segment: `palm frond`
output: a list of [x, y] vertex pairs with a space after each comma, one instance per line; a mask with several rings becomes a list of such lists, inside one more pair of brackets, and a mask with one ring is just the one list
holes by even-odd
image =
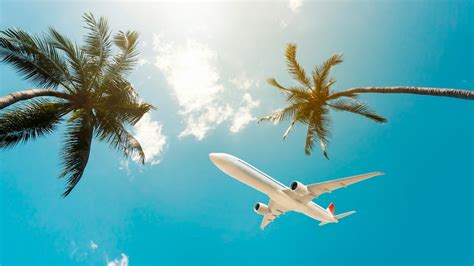
[[107, 21], [103, 16], [98, 19], [95, 18], [92, 13], [84, 13], [83, 18], [86, 23], [85, 28], [89, 31], [85, 36], [85, 44], [83, 48], [88, 57], [91, 73], [96, 76], [100, 76], [102, 74], [103, 68], [107, 63], [108, 58], [111, 54], [111, 47], [112, 43], [110, 37], [110, 33]]
[[316, 133], [315, 129], [313, 125], [308, 125], [308, 127], [305, 142], [305, 153], [306, 155], [310, 155], [312, 151], [314, 144], [314, 138], [316, 134], [314, 133]]
[[96, 125], [97, 130], [96, 135], [100, 140], [108, 142], [111, 146], [113, 148], [123, 153], [124, 156], [126, 157], [133, 156], [131, 157], [137, 156], [143, 165], [145, 161], [145, 155], [143, 150], [140, 144], [123, 126], [119, 120], [115, 117], [109, 113], [103, 113], [99, 111], [96, 114], [97, 118]]
[[144, 114], [155, 108], [151, 105], [143, 102], [139, 99], [138, 95], [129, 82], [125, 80], [116, 78], [117, 79], [110, 81], [112, 82], [103, 92], [103, 97], [101, 98], [101, 102], [97, 103], [96, 107], [104, 113], [110, 113], [115, 116], [121, 121], [125, 123], [134, 124], [138, 122]]
[[343, 62], [342, 58], [342, 54], [334, 54], [329, 58], [320, 66], [316, 66], [312, 73], [313, 80], [315, 87], [315, 91], [322, 93], [324, 95], [328, 95], [330, 86], [335, 83], [335, 79], [329, 80], [328, 82], [329, 75], [331, 68]]
[[323, 153], [324, 156], [328, 159], [329, 159], [326, 147], [329, 142], [329, 138], [331, 134], [330, 132], [329, 123], [330, 125], [330, 120], [326, 110], [325, 109], [322, 115], [321, 113], [321, 117], [317, 120], [313, 122], [315, 122], [315, 127], [318, 138], [320, 142], [321, 149]]
[[108, 141], [111, 146], [118, 150], [122, 152], [125, 157], [130, 157], [138, 156], [140, 164], [144, 164], [146, 159], [145, 154], [141, 145], [135, 137], [122, 127], [117, 127], [115, 131], [113, 137], [112, 134]]
[[132, 70], [138, 61], [138, 53], [137, 48], [138, 40], [139, 36], [137, 32], [133, 31], [128, 31], [124, 32], [120, 31], [113, 37], [114, 44], [119, 48], [121, 52], [114, 60], [115, 61], [112, 67], [114, 71], [118, 74], [122, 75], [127, 73], [128, 71]]
[[331, 68], [343, 62], [343, 55], [341, 54], [334, 54], [328, 58], [323, 64], [322, 67], [321, 78], [323, 81], [327, 79], [329, 75]]
[[60, 178], [67, 178], [67, 186], [63, 196], [64, 197], [68, 196], [80, 180], [83, 175], [86, 166], [88, 162], [93, 134], [93, 124], [91, 114], [83, 111], [77, 111], [79, 114], [75, 120], [70, 122], [68, 126], [62, 154], [63, 164], [63, 169]]
[[268, 80], [267, 78], [267, 82], [270, 86], [271, 85], [275, 87], [283, 92], [286, 91], [286, 88], [277, 82], [275, 78], [269, 78]]
[[102, 92], [107, 89], [115, 82], [121, 83], [124, 76], [128, 74], [134, 67], [138, 61], [138, 53], [137, 49], [138, 39], [139, 36], [137, 32], [131, 31], [124, 32], [120, 31], [114, 36], [113, 40], [114, 44], [118, 47], [120, 51], [117, 55], [112, 58], [111, 62], [107, 65], [105, 74], [99, 87], [99, 92]]
[[142, 164], [144, 164], [146, 160], [146, 157], [141, 145], [137, 139], [134, 136], [124, 129], [123, 132], [123, 138], [127, 140], [123, 142], [123, 146], [126, 151], [126, 153], [134, 158], [135, 155], [138, 156], [139, 162]]
[[296, 44], [288, 44], [285, 52], [287, 67], [289, 72], [293, 77], [296, 80], [304, 86], [310, 90], [311, 90], [311, 82], [304, 70], [299, 64], [297, 61], [296, 56], [296, 51], [297, 47]]
[[130, 123], [128, 124], [134, 125], [147, 113], [155, 108], [151, 105], [147, 103], [133, 103], [126, 105], [127, 104], [122, 105], [110, 106], [111, 111], [116, 113], [117, 117], [123, 122]]
[[67, 60], [70, 67], [70, 71], [71, 79], [74, 83], [76, 89], [87, 90], [89, 86], [89, 80], [93, 79], [86, 70], [87, 62], [87, 58], [85, 53], [78, 45], [73, 43], [71, 40], [60, 33], [53, 28], [49, 28], [49, 34], [48, 39], [49, 43], [57, 49], [61, 50], [67, 56]]
[[328, 88], [328, 89], [333, 85], [336, 83], [336, 79], [334, 78], [330, 78], [326, 84], [324, 86]]
[[122, 76], [112, 76], [107, 82], [106, 86], [100, 87], [98, 92], [99, 92], [107, 97], [112, 97], [115, 101], [122, 102], [126, 102], [135, 101], [138, 99], [138, 95], [129, 81], [128, 81]]
[[0, 32], [0, 60], [11, 65], [21, 74], [24, 79], [32, 81], [39, 87], [51, 88], [55, 88], [60, 85], [71, 91], [69, 80], [70, 75], [66, 63], [57, 52], [54, 46], [44, 39], [30, 34], [20, 29], [7, 29]]
[[32, 101], [29, 103], [24, 105], [0, 114], [0, 149], [10, 148], [20, 143], [23, 143], [41, 136], [51, 133], [61, 121], [62, 116], [66, 114], [68, 110], [68, 103], [60, 102]]
[[290, 118], [293, 118], [301, 107], [301, 105], [297, 104], [293, 104], [283, 109], [275, 111], [275, 112], [267, 116], [263, 117], [258, 120], [257, 119], [257, 123], [265, 122], [270, 121], [268, 122], [278, 123]]
[[331, 68], [343, 62], [342, 55], [343, 54], [334, 54], [326, 60], [322, 65], [320, 69], [321, 69], [319, 77], [320, 82], [324, 83], [327, 79], [328, 79]]
[[312, 100], [313, 98], [310, 91], [300, 87], [290, 87], [286, 89], [286, 93], [285, 94], [287, 98], [287, 101], [291, 103], [295, 103], [308, 102]]
[[268, 84], [269, 84], [275, 87], [283, 94], [287, 97], [287, 101], [295, 103], [302, 101], [308, 101], [312, 98], [311, 97], [310, 91], [304, 88], [300, 87], [285, 87], [278, 83], [274, 78], [271, 78], [267, 80]]
[[373, 111], [364, 103], [358, 101], [352, 100], [343, 100], [341, 99], [327, 104], [336, 110], [349, 112], [361, 115], [370, 119], [376, 122], [382, 123], [386, 123], [387, 119], [378, 115]]
[[[327, 152], [326, 147], [329, 142], [330, 132], [330, 121], [327, 108], [322, 106], [314, 110], [308, 122], [308, 131], [306, 143], [305, 148], [305, 154], [310, 155], [312, 150], [315, 139], [318, 139], [324, 156], [329, 159]], [[311, 136], [312, 138], [311, 140], [307, 139]]]

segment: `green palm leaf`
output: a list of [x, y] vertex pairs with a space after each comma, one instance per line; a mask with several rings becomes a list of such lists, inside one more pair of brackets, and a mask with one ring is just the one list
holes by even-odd
[[104, 95], [101, 100], [101, 101], [96, 104], [96, 108], [103, 113], [109, 113], [112, 115], [117, 117], [121, 122], [133, 125], [139, 121], [144, 114], [154, 109], [152, 105], [142, 102], [131, 85], [131, 84], [125, 81], [118, 82], [117, 80], [114, 80], [107, 89], [103, 91]]
[[97, 118], [96, 125], [96, 134], [99, 139], [100, 140], [108, 142], [111, 146], [113, 148], [123, 153], [124, 157], [134, 156], [138, 156], [138, 157], [143, 165], [145, 161], [145, 155], [143, 150], [140, 144], [123, 126], [121, 121], [118, 121], [116, 116], [112, 116], [110, 112], [105, 112], [97, 111], [96, 115], [98, 119]]
[[62, 116], [66, 114], [69, 106], [67, 103], [59, 102], [33, 101], [21, 107], [10, 110], [4, 113], [0, 114], [0, 148], [10, 148], [20, 143], [23, 143], [41, 136], [51, 133], [61, 121]]
[[63, 196], [64, 197], [68, 196], [80, 180], [83, 175], [86, 166], [89, 158], [90, 150], [93, 134], [93, 123], [91, 118], [91, 114], [81, 111], [76, 111], [77, 114], [73, 122], [72, 120], [68, 126], [62, 153], [63, 165], [63, 170], [59, 178], [67, 178], [67, 186]]
[[114, 58], [114, 63], [110, 66], [113, 68], [111, 72], [115, 75], [119, 74], [123, 75], [129, 72], [128, 71], [132, 70], [138, 61], [138, 56], [137, 45], [139, 36], [137, 32], [133, 31], [125, 31], [127, 32], [120, 31], [114, 36], [113, 41], [116, 46], [120, 49], [121, 53]]
[[124, 87], [120, 84], [124, 82], [123, 76], [127, 74], [131, 71], [138, 61], [138, 56], [137, 45], [139, 36], [137, 32], [131, 31], [124, 32], [120, 31], [114, 36], [113, 41], [115, 45], [120, 49], [120, 53], [113, 57], [111, 61], [105, 68], [105, 72], [104, 77], [101, 82], [97, 89], [98, 92], [101, 93], [106, 90], [110, 90], [110, 87]]
[[86, 23], [85, 27], [88, 31], [85, 37], [85, 44], [82, 49], [84, 50], [88, 57], [91, 63], [90, 71], [97, 77], [103, 74], [103, 66], [107, 64], [107, 60], [111, 54], [112, 48], [111, 50], [112, 42], [110, 38], [110, 33], [107, 21], [105, 18], [101, 17], [97, 19], [90, 13], [83, 14], [83, 18]]
[[53, 28], [50, 28], [48, 40], [51, 45], [65, 53], [67, 57], [67, 61], [70, 67], [70, 71], [71, 79], [74, 84], [75, 90], [89, 90], [89, 81], [93, 79], [87, 72], [87, 58], [85, 52], [81, 49], [68, 38], [63, 35], [57, 31]]
[[8, 29], [0, 32], [0, 60], [13, 66], [21, 74], [24, 79], [34, 82], [37, 86], [47, 88], [55, 88], [60, 85], [71, 91], [69, 80], [70, 77], [66, 63], [57, 52], [53, 45], [48, 42], [44, 39], [36, 36], [31, 35], [24, 31], [19, 29]]
[[124, 155], [127, 156], [131, 156], [133, 159], [136, 155], [138, 157], [140, 164], [144, 164], [146, 160], [145, 154], [141, 145], [135, 137], [122, 127], [118, 127], [118, 129], [116, 135], [115, 142], [116, 142], [120, 145]]

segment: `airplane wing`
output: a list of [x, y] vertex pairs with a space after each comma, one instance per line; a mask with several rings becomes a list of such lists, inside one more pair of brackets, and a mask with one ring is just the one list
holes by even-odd
[[260, 228], [262, 230], [269, 224], [287, 211], [289, 211], [287, 209], [275, 202], [271, 200], [270, 201], [268, 205], [268, 206], [270, 210], [270, 213], [264, 215], [263, 219], [261, 223]]
[[309, 193], [306, 195], [300, 196], [290, 190], [284, 192], [291, 193], [293, 197], [297, 197], [300, 201], [305, 203], [310, 201], [316, 198], [325, 193], [329, 193], [340, 188], [349, 186], [350, 185], [370, 178], [376, 176], [385, 174], [381, 172], [374, 172], [350, 177], [333, 180], [317, 183], [306, 185]]
[[385, 174], [381, 172], [373, 172], [369, 173], [350, 177], [344, 178], [328, 181], [307, 185], [308, 189], [314, 197], [319, 197], [321, 194], [328, 193], [343, 187], [346, 187], [353, 184], [370, 178], [376, 176]]

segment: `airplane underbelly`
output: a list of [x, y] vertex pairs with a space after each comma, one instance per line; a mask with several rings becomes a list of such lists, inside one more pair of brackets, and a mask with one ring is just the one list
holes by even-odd
[[254, 188], [259, 191], [268, 195], [273, 191], [283, 188], [279, 185], [261, 174], [257, 172], [252, 169], [240, 167], [234, 167], [231, 169], [229, 169], [228, 174], [238, 180]]
[[319, 221], [332, 221], [331, 217], [327, 214], [326, 210], [321, 207], [313, 202], [309, 202], [306, 204], [296, 200], [288, 196], [287, 194], [280, 190], [277, 190], [268, 195], [271, 199], [288, 210], [298, 212], [306, 215], [311, 218], [315, 219]]
[[334, 220], [330, 217], [326, 210], [322, 208], [318, 205], [313, 202], [309, 202], [311, 203], [308, 203], [306, 212], [303, 213], [314, 219], [321, 221], [330, 221]]

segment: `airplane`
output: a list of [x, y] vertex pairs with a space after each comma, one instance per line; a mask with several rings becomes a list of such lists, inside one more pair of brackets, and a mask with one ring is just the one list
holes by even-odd
[[334, 213], [335, 206], [333, 202], [325, 209], [311, 200], [324, 194], [376, 176], [383, 175], [383, 172], [374, 172], [345, 178], [306, 185], [294, 180], [288, 187], [246, 162], [234, 156], [224, 153], [210, 153], [209, 156], [211, 161], [221, 170], [228, 175], [249, 186], [267, 195], [270, 199], [268, 205], [259, 202], [254, 205], [254, 212], [264, 216], [259, 229], [263, 230], [269, 224], [281, 215], [289, 211], [293, 211], [301, 213], [320, 222], [320, 226], [330, 223], [338, 223], [339, 219], [346, 217], [355, 213], [355, 211], [351, 211], [339, 214]]

